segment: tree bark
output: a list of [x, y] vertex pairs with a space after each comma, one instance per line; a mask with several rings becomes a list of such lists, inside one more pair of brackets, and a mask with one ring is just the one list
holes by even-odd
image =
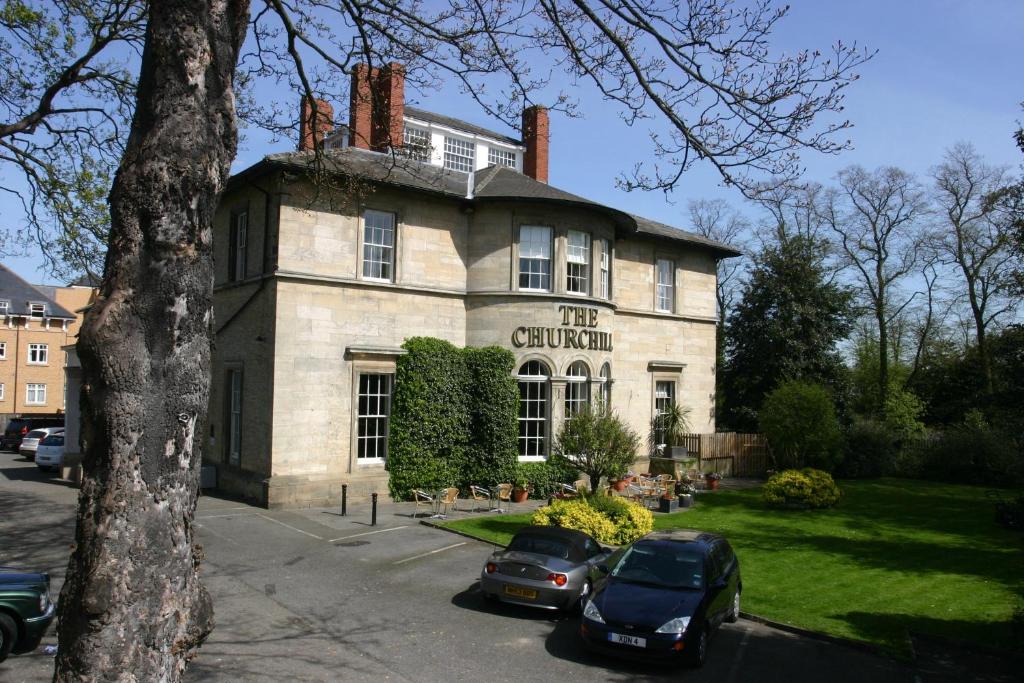
[[212, 336], [212, 219], [238, 145], [232, 78], [248, 21], [248, 0], [163, 0], [151, 3], [131, 134], [110, 195], [112, 227], [100, 297], [85, 317], [78, 344], [83, 370], [84, 431], [87, 443], [74, 549], [59, 604], [59, 647], [54, 681], [177, 681], [213, 625], [212, 601], [197, 574], [201, 552], [194, 542], [193, 518], [197, 497], [201, 434], [207, 407]]

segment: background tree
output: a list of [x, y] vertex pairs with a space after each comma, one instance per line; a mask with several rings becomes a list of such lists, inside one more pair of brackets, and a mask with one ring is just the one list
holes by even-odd
[[870, 172], [858, 166], [851, 166], [838, 174], [838, 187], [829, 192], [824, 203], [822, 217], [833, 233], [839, 258], [853, 273], [858, 282], [858, 290], [871, 313], [878, 337], [878, 385], [882, 408], [889, 388], [889, 367], [891, 356], [891, 325], [916, 296], [902, 291], [901, 285], [917, 264], [917, 250], [920, 243], [919, 224], [927, 209], [925, 196], [913, 176], [897, 168], [887, 167]]
[[814, 467], [828, 471], [834, 468], [839, 460], [841, 433], [833, 401], [826, 388], [818, 384], [792, 379], [784, 382], [768, 394], [759, 413], [760, 426], [772, 449], [778, 468]]
[[1016, 307], [1019, 300], [1011, 294], [1013, 269], [1015, 261], [1011, 248], [1013, 238], [1010, 215], [993, 196], [1008, 184], [1006, 170], [988, 165], [969, 144], [960, 143], [948, 150], [942, 163], [931, 172], [934, 182], [933, 202], [942, 222], [935, 226], [934, 240], [935, 248], [945, 263], [954, 267], [962, 279], [962, 295], [968, 304], [974, 329], [975, 342], [987, 393], [994, 392], [991, 361], [987, 340], [987, 331]]
[[753, 268], [743, 290], [742, 298], [727, 321], [724, 378], [727, 410], [723, 420], [734, 429], [754, 432], [758, 425], [757, 415], [765, 396], [784, 380], [797, 379], [825, 384], [841, 395], [846, 371], [836, 346], [850, 332], [852, 295], [850, 291], [830, 280], [821, 256], [824, 245], [801, 235], [764, 248], [754, 259]]
[[[247, 95], [245, 88], [262, 78], [281, 92], [345, 101], [349, 70], [360, 62], [373, 67], [396, 61], [406, 65], [408, 87], [421, 90], [454, 80], [491, 116], [514, 126], [524, 105], [535, 101], [555, 70], [591, 84], [632, 123], [651, 117], [656, 165], [639, 167], [620, 180], [625, 187], [671, 189], [698, 160], [713, 166], [725, 181], [748, 191], [758, 173], [789, 179], [800, 171], [799, 151], [838, 152], [846, 145], [833, 139], [849, 122], [824, 119], [841, 110], [842, 92], [868, 54], [838, 43], [830, 59], [813, 50], [775, 57], [767, 39], [787, 11], [765, 1], [739, 9], [724, 0], [613, 2], [542, 0], [534, 5], [491, 0], [455, 0], [431, 8], [415, 0], [324, 3], [317, 0], [264, 0], [250, 13], [249, 0], [60, 0], [54, 3], [10, 0], [4, 4], [0, 32], [7, 72], [30, 84], [5, 80], [5, 119], [0, 125], [3, 170], [19, 172], [29, 188], [76, 187], [39, 178], [48, 148], [63, 160], [120, 159], [109, 196], [110, 220], [106, 254], [99, 299], [86, 316], [80, 338], [88, 435], [75, 547], [62, 596], [56, 680], [107, 678], [177, 680], [212, 624], [209, 597], [198, 580], [192, 523], [200, 462], [197, 446], [207, 406], [212, 319], [211, 219], [237, 148], [238, 115], [282, 134], [299, 125], [279, 103]], [[73, 238], [75, 215], [55, 206], [48, 218]], [[547, 95], [553, 107], [572, 112], [574, 103], [562, 94]], [[58, 177], [83, 177], [78, 167]], [[118, 123], [131, 119], [128, 135]]]
[[618, 478], [624, 475], [636, 460], [640, 437], [616, 415], [600, 406], [576, 412], [563, 423], [555, 441], [555, 457], [581, 472], [589, 478], [591, 492], [599, 492], [601, 478]]

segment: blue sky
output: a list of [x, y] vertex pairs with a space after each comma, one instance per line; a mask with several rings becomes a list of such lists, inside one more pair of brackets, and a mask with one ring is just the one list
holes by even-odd
[[[944, 149], [961, 140], [971, 142], [990, 163], [1010, 165], [1019, 173], [1023, 158], [1010, 137], [1024, 115], [1019, 104], [1024, 98], [1024, 76], [1020, 47], [1024, 26], [1024, 3], [1020, 0], [791, 0], [790, 14], [778, 26], [771, 45], [777, 50], [791, 52], [804, 48], [826, 50], [838, 40], [879, 50], [876, 57], [858, 70], [862, 78], [847, 89], [844, 114], [856, 127], [846, 132], [855, 148], [837, 157], [805, 154], [806, 179], [828, 183], [839, 169], [854, 163], [870, 168], [892, 164], [923, 176], [941, 159]], [[552, 116], [550, 183], [565, 190], [686, 229], [686, 204], [691, 199], [724, 198], [752, 216], [754, 212], [736, 190], [722, 187], [716, 174], [708, 168], [694, 167], [670, 198], [658, 193], [626, 193], [615, 188], [616, 175], [648, 157], [650, 150], [645, 127], [626, 128], [613, 109], [583, 88], [579, 90], [583, 119]], [[418, 95], [417, 106], [517, 135], [485, 117], [454, 92]], [[284, 140], [270, 147], [260, 133], [248, 130], [246, 144], [240, 151], [233, 170], [242, 170], [266, 154], [295, 147]], [[40, 259], [31, 256], [4, 262], [32, 283], [55, 284], [39, 267]], [[6, 225], [15, 205], [5, 201], [0, 207]], [[335, 110], [344, 119], [347, 106], [335, 102]]]

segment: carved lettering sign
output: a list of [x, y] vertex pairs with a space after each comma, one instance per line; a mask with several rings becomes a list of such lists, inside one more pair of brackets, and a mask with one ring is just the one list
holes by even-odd
[[517, 327], [512, 333], [512, 344], [517, 348], [538, 348], [547, 347], [552, 348], [581, 349], [603, 351], [612, 351], [612, 333], [598, 331], [598, 310], [580, 306], [559, 305], [558, 310], [562, 317], [561, 327], [523, 326]]

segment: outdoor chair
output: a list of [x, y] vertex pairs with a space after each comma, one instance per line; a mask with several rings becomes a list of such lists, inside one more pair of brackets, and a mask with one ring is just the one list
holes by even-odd
[[590, 486], [589, 480], [585, 479], [578, 479], [571, 485], [581, 494], [589, 492]]
[[[486, 501], [488, 510], [493, 509], [494, 496], [491, 490], [487, 488], [474, 485], [470, 485], [470, 493], [473, 500], [477, 503]], [[477, 506], [476, 510], [480, 510], [479, 506]]]
[[443, 494], [438, 502], [439, 502], [439, 511], [442, 506], [444, 511], [439, 515], [443, 517], [447, 515], [449, 508], [457, 511], [457, 502], [459, 490], [460, 489], [453, 487], [442, 490]]
[[434, 512], [436, 500], [434, 496], [420, 489], [413, 489], [412, 493], [415, 504], [415, 509], [413, 516], [418, 516], [421, 506], [426, 506], [432, 515]]
[[501, 483], [494, 490], [496, 499], [498, 500], [498, 512], [501, 513], [507, 511], [501, 507], [503, 503], [511, 504], [511, 495], [513, 487], [511, 483]]
[[559, 489], [555, 496], [555, 497], [563, 500], [576, 498], [579, 494], [578, 489], [573, 485], [561, 482], [558, 485]]

